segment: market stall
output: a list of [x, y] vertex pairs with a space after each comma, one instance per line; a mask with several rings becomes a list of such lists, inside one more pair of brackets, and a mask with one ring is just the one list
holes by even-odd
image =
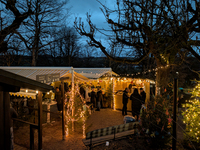
[[[138, 90], [138, 92], [140, 88], [143, 88], [146, 94], [146, 101], [147, 103], [150, 99], [151, 90], [152, 92], [155, 85], [155, 82], [153, 80], [145, 79], [131, 78], [123, 77], [113, 78], [114, 82], [114, 109], [122, 109], [123, 105], [122, 106], [122, 102], [123, 90], [124, 92], [125, 88], [129, 88], [129, 97], [133, 92], [136, 87]], [[127, 110], [130, 111], [132, 110], [131, 105], [131, 100], [129, 100], [127, 106]]]

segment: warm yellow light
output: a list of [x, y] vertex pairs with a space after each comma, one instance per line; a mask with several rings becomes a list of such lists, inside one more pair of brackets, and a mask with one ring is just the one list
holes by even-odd
[[69, 131], [67, 126], [66, 131], [66, 137], [69, 136]]
[[38, 90], [36, 92], [38, 95]]
[[49, 95], [49, 92], [46, 93]]
[[28, 92], [28, 90], [26, 88], [26, 92]]

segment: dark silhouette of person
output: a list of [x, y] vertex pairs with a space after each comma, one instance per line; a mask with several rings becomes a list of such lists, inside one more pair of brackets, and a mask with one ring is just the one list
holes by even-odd
[[58, 87], [56, 87], [55, 98], [55, 99], [57, 102], [57, 107], [58, 111], [62, 111], [62, 101], [61, 92]]
[[140, 94], [138, 93], [138, 89], [134, 89], [134, 92], [131, 94], [130, 99], [131, 101], [132, 99], [132, 116], [135, 117], [136, 116], [137, 117], [136, 119], [138, 122], [138, 116], [139, 118], [140, 111], [142, 104], [142, 102]]
[[80, 92], [81, 96], [85, 99], [85, 90], [83, 86], [83, 84], [81, 84], [80, 88]]
[[88, 93], [88, 94], [90, 98], [91, 103], [93, 104], [93, 108], [94, 108], [98, 107], [96, 105], [96, 98], [97, 96], [95, 90], [94, 92], [94, 88], [93, 87], [91, 93]]
[[146, 97], [146, 93], [145, 92], [142, 87], [141, 89], [140, 87], [140, 93], [142, 104], [145, 104]]
[[129, 89], [128, 88], [125, 88], [124, 92], [123, 90], [123, 101], [122, 99], [123, 106], [122, 111], [122, 115], [127, 115], [127, 109], [128, 97], [129, 99], [128, 93]]
[[100, 111], [102, 100], [103, 102], [103, 97], [102, 93], [101, 88], [98, 88], [97, 97], [97, 111]]

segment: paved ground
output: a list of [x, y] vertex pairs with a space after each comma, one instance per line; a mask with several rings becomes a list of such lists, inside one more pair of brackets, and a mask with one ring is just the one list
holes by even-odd
[[102, 109], [99, 111], [95, 111], [88, 119], [86, 123], [87, 124], [86, 127], [86, 132], [92, 131], [93, 130], [107, 127], [116, 125], [123, 124], [123, 119], [122, 112], [120, 111], [115, 111], [111, 109]]
[[[61, 118], [57, 117], [55, 122], [52, 124], [47, 124], [43, 126], [43, 150], [84, 150], [88, 149], [84, 145], [82, 141], [83, 136], [82, 129], [82, 124], [78, 123], [75, 124], [75, 132], [70, 132], [70, 135], [64, 140], [62, 140], [62, 133]], [[115, 111], [111, 109], [101, 109], [100, 111], [96, 111], [90, 116], [86, 122], [86, 132], [88, 132], [97, 129], [104, 128], [110, 126], [118, 125], [123, 123], [123, 117], [121, 113], [121, 111]], [[25, 126], [18, 129], [14, 129], [14, 142], [19, 145], [15, 145], [15, 150], [26, 150], [26, 148], [29, 149], [29, 135], [30, 137], [29, 130], [29, 126]], [[112, 149], [128, 149], [126, 148], [134, 149], [132, 148], [139, 149], [143, 149], [145, 150], [144, 147], [138, 147], [138, 145], [144, 146], [141, 144], [139, 144], [140, 140], [133, 140], [136, 142], [132, 142], [134, 141], [130, 139], [127, 139], [119, 141], [114, 141], [110, 142], [110, 146], [105, 148], [105, 144], [99, 146], [94, 148], [96, 150], [105, 149], [109, 149], [112, 144]], [[182, 140], [183, 138], [183, 134], [181, 130], [177, 126], [178, 132], [177, 131], [178, 139]], [[35, 148], [36, 150], [38, 145], [37, 142], [37, 129], [35, 132]], [[181, 124], [180, 120], [177, 121]], [[25, 148], [22, 149], [21, 145]]]
[[[82, 124], [75, 124], [75, 132], [70, 132], [70, 135], [64, 140], [62, 140], [62, 132], [61, 119], [58, 117], [56, 121], [52, 124], [48, 124], [43, 126], [43, 150], [67, 150], [65, 149], [72, 150], [83, 150], [87, 149], [84, 145], [82, 141], [83, 136], [82, 131]], [[123, 122], [123, 117], [121, 113], [121, 111], [115, 111], [111, 109], [102, 109], [99, 111], [95, 111], [88, 119], [86, 123], [86, 132], [92, 131], [93, 130], [115, 125], [122, 124]], [[25, 126], [25, 127], [17, 129], [14, 130], [14, 139], [15, 143], [22, 146], [26, 148], [29, 148], [29, 126]], [[37, 149], [37, 129], [35, 132], [35, 149]], [[17, 147], [16, 148], [16, 150], [20, 150]]]

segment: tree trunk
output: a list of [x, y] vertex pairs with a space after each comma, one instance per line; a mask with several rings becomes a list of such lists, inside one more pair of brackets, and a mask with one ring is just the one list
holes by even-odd
[[35, 48], [33, 48], [32, 51], [32, 61], [31, 66], [36, 66], [36, 60], [35, 53], [36, 55], [35, 51]]
[[170, 78], [169, 73], [170, 75], [170, 68], [167, 64], [166, 66], [157, 65], [156, 80], [156, 95], [159, 95], [164, 92], [164, 90], [167, 86], [169, 82]]

